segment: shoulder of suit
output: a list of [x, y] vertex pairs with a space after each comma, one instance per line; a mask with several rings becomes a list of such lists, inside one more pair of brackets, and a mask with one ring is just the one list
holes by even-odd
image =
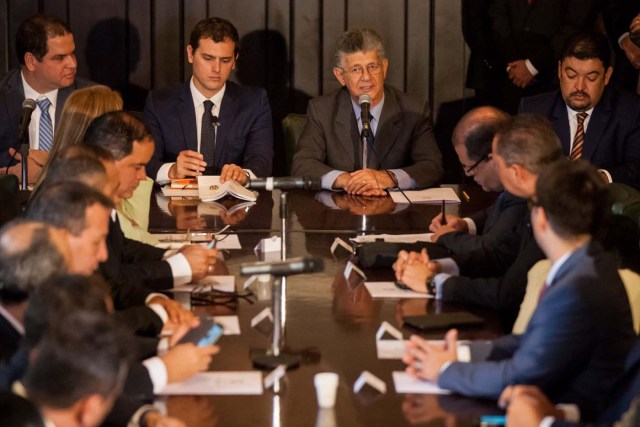
[[553, 103], [559, 100], [563, 102], [561, 94], [559, 90], [553, 90], [555, 91], [546, 92], [539, 94], [523, 98], [521, 102], [525, 107], [524, 112], [535, 112], [531, 110], [546, 109]]
[[239, 84], [232, 81], [227, 81], [225, 91], [225, 96], [232, 95], [238, 97], [263, 97], [268, 95], [265, 89], [260, 87], [244, 85]]

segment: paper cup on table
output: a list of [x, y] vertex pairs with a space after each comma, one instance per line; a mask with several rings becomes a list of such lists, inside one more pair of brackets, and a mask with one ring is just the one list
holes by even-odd
[[338, 381], [338, 374], [329, 372], [315, 374], [314, 383], [316, 389], [318, 406], [322, 408], [333, 408], [335, 404]]

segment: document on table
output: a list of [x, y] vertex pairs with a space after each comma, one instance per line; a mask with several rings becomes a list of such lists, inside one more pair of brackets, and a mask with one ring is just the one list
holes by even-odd
[[440, 187], [438, 188], [432, 188], [420, 190], [404, 190], [403, 192], [397, 191], [391, 191], [390, 194], [394, 202], [399, 204], [416, 203], [421, 203], [432, 204], [441, 203], [443, 200], [447, 203], [460, 203], [460, 199], [452, 188], [446, 187], [444, 188]]
[[350, 238], [351, 241], [357, 243], [368, 243], [382, 240], [382, 241], [390, 243], [406, 243], [427, 242], [431, 242], [431, 237], [434, 233], [421, 233], [419, 234], [403, 234], [397, 235], [387, 234], [367, 235]]
[[[210, 275], [212, 276], [207, 276], [196, 283], [182, 285], [168, 290], [170, 292], [192, 292], [196, 287], [204, 285], [205, 286], [209, 286], [216, 290], [224, 292], [235, 292], [235, 277], [232, 275]], [[206, 289], [202, 290], [206, 292]]]
[[213, 320], [223, 326], [223, 335], [238, 335], [241, 333], [240, 330], [239, 319], [237, 315], [229, 315], [225, 316], [213, 316]]
[[200, 372], [190, 379], [179, 383], [168, 384], [158, 395], [259, 395], [263, 393], [262, 378], [262, 373], [259, 371], [231, 371], [227, 372]]
[[[193, 243], [185, 239], [186, 235], [184, 234], [152, 234], [161, 242], [155, 246], [166, 249], [178, 249], [187, 244]], [[217, 242], [216, 247], [219, 249], [231, 250], [236, 249], [241, 249], [241, 245], [237, 234], [219, 234], [215, 235]], [[197, 242], [205, 247], [208, 243], [208, 240], [204, 242]], [[181, 236], [183, 240], [174, 240], [174, 236]]]
[[184, 189], [180, 188], [171, 188], [169, 184], [161, 188], [163, 195], [167, 197], [188, 197], [199, 198], [199, 192], [197, 188], [193, 189], [194, 188], [188, 188]]
[[395, 388], [397, 393], [426, 394], [450, 394], [451, 391], [440, 388], [436, 383], [416, 378], [402, 371], [394, 371], [392, 374]]
[[401, 289], [396, 286], [394, 282], [365, 282], [365, 285], [373, 298], [433, 298], [432, 295], [425, 293], [421, 293], [410, 290]]
[[400, 340], [389, 339], [385, 340], [377, 340], [376, 343], [377, 355], [378, 359], [401, 359], [406, 353], [406, 346], [407, 340]]

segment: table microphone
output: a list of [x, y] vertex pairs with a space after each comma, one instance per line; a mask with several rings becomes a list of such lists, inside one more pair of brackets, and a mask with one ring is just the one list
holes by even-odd
[[304, 189], [307, 190], [321, 190], [321, 178], [299, 177], [269, 177], [265, 178], [250, 179], [247, 188], [254, 190], [266, 190], [271, 191], [275, 189], [284, 190]]
[[24, 135], [28, 128], [31, 120], [31, 116], [36, 107], [36, 102], [32, 99], [25, 99], [22, 105], [22, 112], [20, 118], [18, 129], [18, 135], [19, 141], [23, 140]]
[[363, 131], [370, 132], [370, 114], [371, 98], [368, 94], [364, 94], [359, 97], [359, 104], [361, 108], [361, 115], [362, 127]]
[[323, 271], [324, 267], [322, 258], [299, 257], [297, 258], [291, 258], [285, 261], [248, 263], [241, 264], [240, 271], [240, 275], [248, 275], [271, 274], [277, 276], [286, 276], [298, 274], [318, 272]]

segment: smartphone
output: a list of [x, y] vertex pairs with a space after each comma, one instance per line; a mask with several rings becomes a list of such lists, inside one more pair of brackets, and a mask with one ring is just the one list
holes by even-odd
[[197, 346], [207, 346], [215, 344], [223, 334], [224, 330], [222, 325], [214, 322], [213, 319], [206, 317], [201, 317], [199, 326], [190, 330], [178, 343], [186, 343], [190, 342], [195, 344]]
[[506, 417], [503, 415], [485, 415], [480, 417], [480, 427], [493, 427], [504, 426], [506, 423]]

